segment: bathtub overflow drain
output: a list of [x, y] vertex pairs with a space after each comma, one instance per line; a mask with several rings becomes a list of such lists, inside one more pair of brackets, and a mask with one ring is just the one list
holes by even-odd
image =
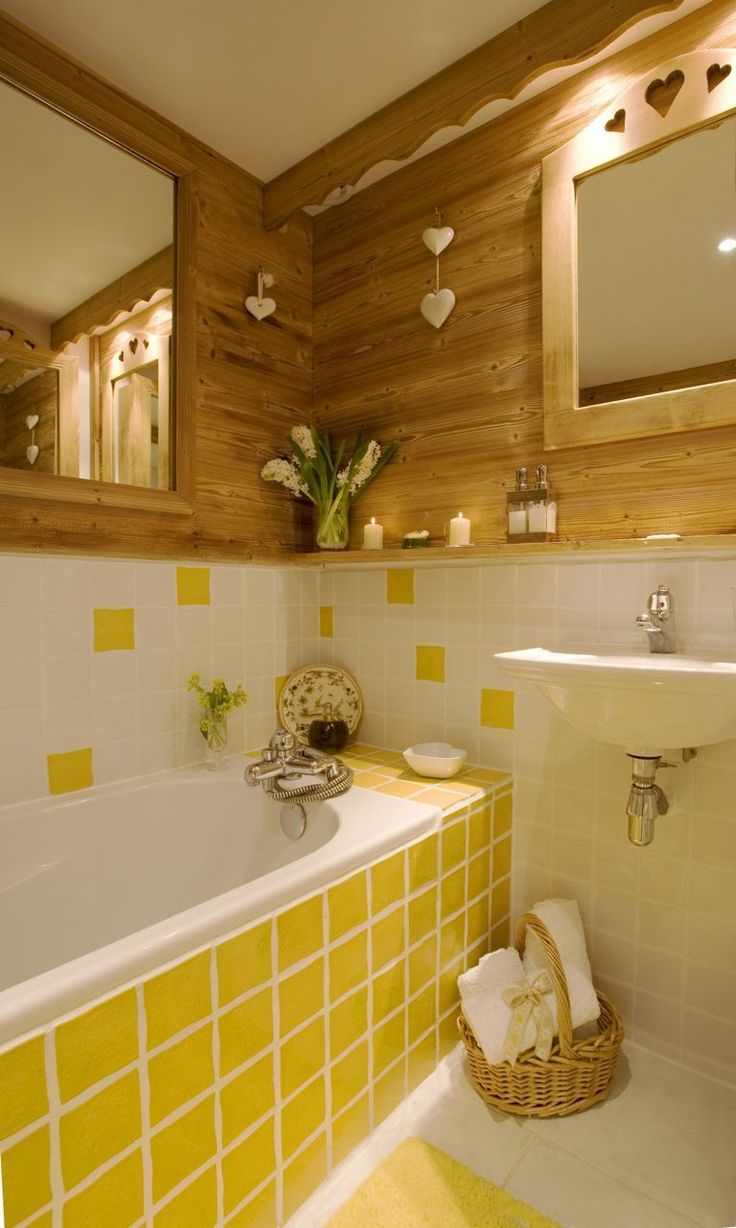
[[289, 838], [295, 840], [300, 838], [305, 832], [307, 821], [305, 807], [299, 803], [282, 804], [280, 815], [280, 822], [283, 833]]

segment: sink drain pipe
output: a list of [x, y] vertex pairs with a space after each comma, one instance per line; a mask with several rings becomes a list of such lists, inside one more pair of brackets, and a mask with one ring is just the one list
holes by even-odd
[[656, 816], [668, 813], [669, 803], [663, 791], [655, 782], [655, 776], [661, 761], [661, 756], [646, 757], [629, 754], [632, 765], [632, 781], [626, 811], [628, 818], [628, 838], [636, 846], [647, 846], [654, 840], [654, 823]]

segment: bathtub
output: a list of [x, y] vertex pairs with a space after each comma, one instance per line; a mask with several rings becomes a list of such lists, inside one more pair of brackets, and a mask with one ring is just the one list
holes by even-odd
[[244, 760], [234, 757], [219, 774], [195, 766], [92, 789], [71, 796], [0, 809], [0, 1045], [204, 944], [418, 837], [438, 825], [439, 811], [434, 807], [353, 787], [346, 795], [307, 808], [307, 828], [301, 839], [291, 840], [280, 830], [280, 805], [243, 783]]

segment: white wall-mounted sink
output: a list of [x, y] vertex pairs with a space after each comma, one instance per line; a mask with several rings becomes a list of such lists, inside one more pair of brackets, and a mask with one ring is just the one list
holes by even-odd
[[651, 654], [629, 649], [573, 652], [532, 649], [494, 654], [501, 668], [514, 677], [533, 681], [561, 716], [578, 729], [603, 742], [625, 747], [629, 754], [654, 757], [667, 749], [701, 746], [736, 738], [736, 661], [721, 660], [709, 655]]

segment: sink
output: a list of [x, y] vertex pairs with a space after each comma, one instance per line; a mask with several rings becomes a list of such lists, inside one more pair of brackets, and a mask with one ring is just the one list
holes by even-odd
[[662, 750], [706, 745], [736, 738], [736, 661], [720, 660], [714, 655], [651, 654], [630, 649], [615, 650], [555, 651], [538, 648], [494, 654], [499, 666], [513, 677], [533, 681], [557, 711], [569, 724], [603, 742], [624, 747], [629, 754], [645, 757], [661, 755]]

